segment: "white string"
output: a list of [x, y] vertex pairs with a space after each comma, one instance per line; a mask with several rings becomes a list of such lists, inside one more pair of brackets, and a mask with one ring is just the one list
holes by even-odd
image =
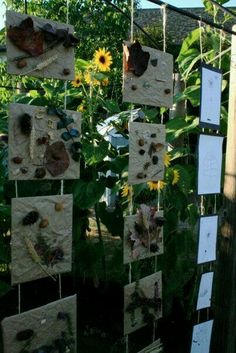
[[167, 17], [167, 13], [166, 8], [167, 10], [167, 4], [165, 4], [161, 6], [162, 15], [163, 19], [163, 52], [166, 52], [166, 31]]
[[223, 33], [221, 29], [220, 31], [220, 36], [219, 51], [219, 69], [221, 69], [222, 61], [222, 54], [221, 56], [222, 50], [222, 40], [223, 38], [222, 33]]
[[217, 196], [215, 193], [214, 198], [214, 214], [216, 214], [217, 210], [217, 204], [216, 206], [217, 200]]
[[201, 62], [203, 61], [203, 49], [202, 34], [202, 28], [203, 30], [202, 26], [202, 22], [200, 21], [198, 21], [200, 34], [200, 39], [199, 37], [200, 41], [200, 48]]
[[60, 194], [63, 195], [64, 191], [64, 180], [61, 180], [61, 185]]
[[199, 325], [200, 319], [200, 309], [198, 312], [197, 322]]
[[126, 346], [126, 353], [130, 352], [129, 351], [129, 339], [127, 334], [125, 338]]
[[22, 285], [18, 284], [18, 314], [22, 313], [21, 312], [21, 286]]
[[205, 211], [204, 204], [204, 197], [205, 196], [201, 195], [201, 197], [200, 201], [201, 199], [200, 204], [200, 214], [203, 215], [204, 215]]
[[59, 298], [62, 299], [62, 285], [61, 278], [61, 274], [58, 275], [59, 287]]
[[132, 44], [134, 40], [134, 0], [131, 0], [131, 27], [130, 40]]
[[69, 0], [67, 0], [66, 3], [67, 11], [66, 18], [66, 22], [68, 25], [69, 21]]
[[132, 265], [133, 264], [129, 263], [129, 284], [133, 283], [132, 282]]
[[15, 193], [17, 199], [18, 197], [18, 187], [17, 180], [15, 180]]

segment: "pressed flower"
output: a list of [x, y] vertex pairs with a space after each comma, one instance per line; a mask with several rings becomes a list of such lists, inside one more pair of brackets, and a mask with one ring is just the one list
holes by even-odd
[[170, 163], [170, 157], [171, 159], [170, 155], [167, 154], [169, 153], [165, 153], [164, 158], [164, 163], [165, 167], [169, 167]]
[[80, 86], [81, 86], [82, 82], [82, 75], [81, 74], [77, 74], [75, 79], [76, 80], [72, 81], [72, 86], [76, 88]]
[[98, 69], [103, 72], [111, 70], [110, 69], [110, 67], [112, 63], [112, 57], [109, 51], [107, 51], [103, 48], [99, 48], [99, 49], [95, 51], [94, 58], [94, 62]]
[[124, 197], [130, 198], [132, 191], [132, 186], [130, 186], [127, 184], [125, 184], [122, 189], [121, 196]]
[[177, 184], [180, 178], [180, 174], [178, 170], [176, 169], [174, 169], [173, 172], [173, 176], [172, 185], [173, 185]]
[[167, 184], [163, 181], [159, 180], [160, 181], [151, 181], [147, 182], [148, 187], [151, 191], [154, 190], [162, 190], [166, 185]]
[[99, 85], [100, 85], [100, 81], [99, 81], [93, 77], [92, 73], [88, 71], [84, 73], [84, 78], [85, 82], [89, 85], [93, 84], [94, 86]]

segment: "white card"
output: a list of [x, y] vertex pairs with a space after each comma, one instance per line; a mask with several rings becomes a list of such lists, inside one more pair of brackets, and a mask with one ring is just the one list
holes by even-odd
[[211, 336], [213, 323], [213, 320], [208, 320], [210, 321], [204, 322], [202, 323], [194, 326], [193, 331], [192, 342], [191, 349], [191, 353], [209, 353], [210, 347]]
[[212, 261], [215, 261], [216, 257], [216, 246], [217, 234], [218, 222], [218, 218], [217, 214], [212, 216], [208, 216], [200, 217], [199, 234], [198, 255], [197, 259], [197, 263], [200, 264]]
[[200, 134], [199, 138], [198, 151], [198, 183], [197, 187], [198, 191], [198, 195], [209, 194], [217, 194], [221, 192], [221, 180], [222, 158], [222, 146], [224, 138], [220, 136], [208, 135]]
[[221, 98], [222, 78], [222, 74], [221, 70], [216, 69], [204, 64], [201, 68], [201, 93], [200, 116], [200, 127], [204, 127], [214, 129], [216, 130], [219, 129], [220, 123]]
[[212, 288], [214, 272], [209, 272], [207, 273], [203, 273], [201, 277], [200, 285], [198, 295], [197, 305], [196, 310], [200, 310], [201, 309], [210, 307], [211, 305]]

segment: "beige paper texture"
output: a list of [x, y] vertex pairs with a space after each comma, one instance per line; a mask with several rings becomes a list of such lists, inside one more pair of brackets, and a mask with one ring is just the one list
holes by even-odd
[[163, 180], [164, 176], [164, 168], [165, 142], [166, 133], [165, 130], [165, 126], [160, 124], [153, 124], [145, 123], [131, 122], [129, 126], [129, 156], [128, 179], [129, 184], [136, 184], [143, 183], [149, 181], [154, 181]]
[[[141, 298], [146, 299], [152, 299], [155, 304], [155, 309], [149, 307], [149, 313], [153, 315], [156, 320], [162, 317], [162, 306], [161, 302], [162, 298], [162, 272], [160, 271], [148, 276], [143, 278], [139, 280], [137, 292]], [[139, 329], [147, 324], [144, 320], [142, 312], [143, 305], [139, 307], [132, 313], [128, 311], [130, 304], [135, 304], [132, 300], [132, 295], [134, 294], [136, 286], [136, 281], [124, 287], [124, 334], [126, 335]]]
[[[62, 43], [42, 54], [43, 55], [26, 58], [27, 65], [23, 68], [17, 68], [15, 59], [19, 57], [24, 57], [30, 55], [19, 48], [6, 36], [8, 66], [8, 74], [25, 75], [39, 77], [51, 78], [65, 80], [74, 80], [75, 76], [74, 61], [74, 48], [65, 48]], [[74, 27], [68, 24], [59, 23], [46, 19], [39, 18], [34, 16], [30, 16], [26, 14], [22, 14], [11, 11], [6, 11], [6, 25], [8, 29], [11, 26], [18, 26], [21, 22], [29, 17], [33, 20], [35, 30], [42, 27], [46, 24], [51, 24], [54, 29], [69, 29], [69, 33], [74, 34]], [[49, 60], [54, 57], [57, 59], [42, 70], [35, 70], [37, 65]], [[63, 74], [63, 69], [69, 69], [71, 72], [67, 75]], [[43, 47], [45, 52], [46, 43]]]
[[[71, 345], [69, 353], [76, 353], [76, 337], [77, 339], [76, 330], [76, 295], [74, 295], [51, 303], [41, 307], [13, 316], [4, 319], [2, 323], [4, 346], [4, 353], [19, 353], [25, 347], [26, 351], [32, 352], [33, 350], [41, 348], [43, 346], [52, 346], [57, 343], [54, 341], [61, 339], [61, 333], [65, 331], [68, 342], [71, 338], [74, 342]], [[32, 330], [33, 332], [31, 342], [27, 340], [18, 341], [17, 336], [18, 333], [26, 330]], [[68, 317], [70, 322], [70, 328], [68, 331]]]
[[[46, 173], [46, 175], [41, 179], [77, 179], [80, 175], [80, 163], [73, 160], [70, 151], [71, 146], [73, 142], [72, 139], [65, 141], [60, 136], [65, 132], [67, 132], [66, 128], [57, 129], [57, 124], [61, 119], [55, 115], [48, 115], [45, 107], [27, 105], [14, 103], [9, 105], [9, 180], [39, 180], [35, 175], [37, 169], [44, 168]], [[45, 167], [45, 152], [48, 146], [57, 142], [63, 142], [69, 159], [69, 166], [64, 172], [54, 177]], [[20, 119], [25, 114], [31, 115], [32, 127], [30, 135], [24, 135], [21, 131], [19, 124]], [[67, 116], [73, 118], [74, 121], [67, 128], [75, 128], [81, 133], [81, 114], [77, 112], [65, 110]], [[48, 139], [48, 144], [38, 144], [38, 139], [43, 137]], [[12, 160], [16, 157], [20, 157], [22, 161], [19, 165]], [[79, 141], [79, 137], [74, 139], [75, 142]]]
[[133, 215], [125, 217], [124, 222], [124, 243], [123, 241], [124, 249], [124, 264], [143, 259], [149, 257], [158, 255], [163, 254], [163, 226], [158, 226], [155, 222], [156, 218], [163, 218], [163, 211], [155, 212], [155, 218], [149, 218], [149, 231], [145, 228], [142, 233], [139, 231], [140, 227], [138, 227], [138, 232], [135, 228], [135, 224], [140, 224], [140, 219], [138, 215]]
[[[12, 199], [12, 259], [11, 270], [12, 284], [22, 283], [48, 276], [44, 269], [52, 275], [63, 273], [71, 271], [72, 261], [72, 217], [73, 195], [60, 195], [58, 196], [45, 196], [20, 198]], [[23, 225], [22, 222], [26, 215], [31, 211], [35, 211], [39, 213], [39, 218], [34, 224], [28, 225]], [[27, 246], [29, 239], [40, 258], [43, 269], [33, 260]], [[40, 228], [41, 220], [48, 220], [48, 225], [44, 228]], [[56, 205], [61, 205], [62, 209], [59, 211], [55, 210]], [[47, 246], [45, 251], [44, 242]], [[46, 264], [45, 260], [50, 262]], [[43, 255], [47, 256], [44, 258]]]
[[[135, 76], [132, 72], [126, 72], [124, 67], [123, 74], [123, 101], [132, 103], [143, 104], [153, 106], [168, 107], [170, 108], [173, 104], [173, 57], [171, 54], [165, 53], [155, 49], [144, 46], [142, 46], [143, 51], [150, 53], [150, 57], [147, 69], [140, 77]], [[123, 49], [131, 44], [126, 42]], [[152, 62], [158, 63], [154, 66], [152, 64]], [[124, 55], [124, 62], [125, 60], [125, 53]]]

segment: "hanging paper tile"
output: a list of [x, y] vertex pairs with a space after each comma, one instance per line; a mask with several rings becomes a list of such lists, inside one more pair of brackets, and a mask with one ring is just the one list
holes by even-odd
[[26, 75], [39, 77], [43, 77], [68, 80], [73, 80], [75, 76], [74, 65], [74, 48], [78, 43], [78, 39], [73, 35], [74, 29], [72, 25], [59, 23], [53, 21], [11, 11], [7, 11], [6, 15], [7, 37], [7, 43], [8, 73], [19, 75]]
[[154, 124], [131, 122], [129, 125], [129, 157], [128, 180], [130, 184], [136, 184], [143, 183], [147, 181], [153, 181], [162, 180], [164, 177], [164, 166], [165, 144], [165, 136], [166, 138], [165, 126], [161, 124]]
[[128, 102], [153, 106], [158, 106], [171, 107], [173, 104], [173, 57], [171, 54], [165, 53], [155, 49], [139, 45], [141, 44], [137, 41], [132, 44], [126, 41], [123, 47], [123, 101]]
[[197, 189], [198, 195], [211, 194], [217, 194], [221, 192], [221, 181], [222, 159], [222, 147], [224, 138], [222, 136], [214, 135], [200, 134], [199, 138], [198, 151], [198, 182]]
[[72, 217], [73, 195], [58, 195], [56, 196], [45, 196], [20, 198], [12, 199], [12, 264], [11, 268], [12, 280], [12, 284], [25, 282], [48, 276], [53, 278], [55, 274], [63, 273], [71, 271], [72, 255]]
[[213, 129], [218, 130], [220, 126], [221, 101], [222, 77], [222, 71], [205, 64], [201, 64], [201, 90], [200, 113], [200, 127]]
[[210, 320], [197, 325], [193, 326], [193, 331], [191, 349], [191, 353], [209, 353], [210, 349], [211, 336], [212, 332], [213, 320]]
[[74, 179], [79, 178], [80, 172], [80, 152], [81, 146], [80, 142], [81, 120], [81, 113], [55, 108], [48, 109], [44, 107], [35, 106], [20, 104], [10, 104], [9, 111], [9, 179], [14, 180], [53, 179]]
[[207, 273], [203, 273], [201, 277], [200, 285], [199, 290], [197, 304], [196, 310], [198, 310], [210, 307], [211, 305], [212, 286], [213, 282], [213, 277], [214, 273], [213, 272], [209, 272]]
[[148, 324], [149, 323], [162, 317], [162, 272], [160, 271], [137, 281], [125, 286], [124, 289], [124, 335], [128, 334]]
[[124, 263], [128, 263], [134, 261], [161, 254], [163, 253], [163, 223], [164, 225], [163, 211], [157, 212], [156, 208], [141, 204], [140, 208], [137, 214], [125, 217], [124, 232]]
[[76, 295], [67, 297], [38, 308], [13, 316], [6, 318], [2, 321], [4, 348], [4, 353], [42, 353], [51, 352], [76, 353], [76, 315]]
[[197, 263], [200, 264], [216, 260], [216, 243], [217, 239], [218, 221], [218, 217], [217, 215], [214, 215], [210, 216], [204, 216], [200, 217], [199, 232], [199, 239], [198, 250]]
[[142, 350], [137, 353], [161, 353], [163, 352], [163, 348], [161, 343], [159, 338], [158, 340], [153, 342], [153, 343], [146, 347]]

